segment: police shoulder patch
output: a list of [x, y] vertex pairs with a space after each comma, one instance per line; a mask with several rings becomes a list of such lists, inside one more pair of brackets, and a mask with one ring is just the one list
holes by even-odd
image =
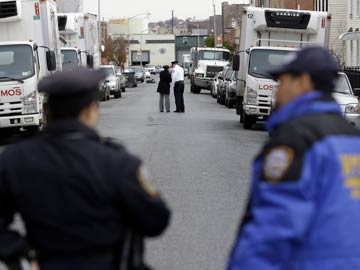
[[146, 166], [142, 165], [141, 164], [137, 170], [136, 175], [137, 180], [139, 183], [142, 189], [146, 192], [151, 196], [153, 197], [157, 197], [159, 195], [153, 183], [152, 178], [149, 171]]
[[263, 174], [265, 178], [264, 180], [270, 183], [275, 184], [281, 181], [281, 179], [285, 176], [294, 160], [295, 153], [294, 149], [288, 146], [277, 146], [270, 149], [265, 153], [263, 167]]

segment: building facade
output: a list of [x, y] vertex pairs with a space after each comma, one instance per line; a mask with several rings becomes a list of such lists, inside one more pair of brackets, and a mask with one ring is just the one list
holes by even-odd
[[131, 61], [129, 61], [129, 54], [128, 56], [127, 63], [130, 63], [132, 65], [144, 65], [148, 64], [159, 65], [169, 65], [175, 58], [175, 35], [165, 35], [143, 34], [136, 34], [131, 36], [130, 43], [130, 49]]
[[182, 56], [185, 54], [190, 54], [190, 52], [191, 48], [196, 47], [203, 47], [205, 41], [208, 36], [209, 35], [198, 36], [188, 35], [184, 35], [182, 36], [176, 36], [175, 39], [175, 49], [176, 59], [180, 64], [182, 61]]
[[223, 33], [223, 40], [229, 42], [233, 47], [237, 47], [239, 44], [239, 40], [241, 32], [242, 19], [242, 15], [244, 8], [245, 7], [249, 5], [241, 4], [230, 4], [227, 2], [223, 2], [222, 5]]

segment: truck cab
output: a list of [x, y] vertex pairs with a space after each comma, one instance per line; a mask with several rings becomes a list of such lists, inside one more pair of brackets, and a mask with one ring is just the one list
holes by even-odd
[[73, 48], [68, 48], [64, 47], [62, 48], [61, 49], [62, 69], [64, 71], [68, 71], [82, 66], [82, 59], [81, 52], [79, 49]]
[[278, 9], [272, 9], [252, 7], [246, 7], [242, 16], [242, 28], [239, 49], [233, 60], [233, 67], [235, 71], [238, 71], [236, 101], [237, 114], [240, 115], [240, 122], [243, 123], [245, 129], [250, 129], [255, 122], [260, 121], [266, 121], [271, 112], [271, 103], [273, 91], [276, 90], [277, 84], [266, 72], [277, 66], [283, 64], [292, 52], [306, 46], [327, 46], [329, 39], [330, 21], [331, 17], [328, 13], [324, 12]]
[[222, 71], [228, 65], [230, 61], [230, 51], [226, 49], [218, 48], [192, 48], [191, 51], [192, 66], [190, 74], [191, 86], [191, 92], [195, 94], [199, 94], [202, 89], [211, 90], [212, 83], [217, 73]]
[[15, 131], [33, 131], [37, 130], [45, 123], [44, 104], [44, 97], [37, 90], [39, 80], [55, 71], [61, 71], [60, 54], [60, 47], [59, 36], [56, 17], [56, 2], [51, 0], [46, 1], [32, 0], [0, 1], [0, 11], [3, 15], [0, 20], [0, 124], [1, 132], [5, 133], [5, 129]]

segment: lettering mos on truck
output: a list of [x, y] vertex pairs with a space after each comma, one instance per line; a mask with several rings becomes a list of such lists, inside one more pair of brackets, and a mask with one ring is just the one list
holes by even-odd
[[0, 0], [0, 116], [0, 129], [4, 129], [19, 130], [24, 129], [28, 131], [37, 130], [42, 126], [45, 120], [43, 105], [43, 95], [39, 94], [37, 87], [39, 80], [53, 72], [61, 70], [60, 51], [58, 27], [55, 1], [51, 0], [20, 0], [8, 1]]
[[240, 122], [243, 123], [245, 129], [249, 129], [258, 121], [266, 121], [271, 112], [273, 91], [277, 89], [278, 83], [271, 78], [266, 72], [276, 66], [283, 64], [288, 58], [290, 53], [303, 47], [314, 45], [328, 47], [330, 24], [331, 19], [328, 13], [324, 12], [305, 11], [299, 10], [270, 9], [251, 7], [246, 7], [242, 16], [242, 27], [238, 54], [234, 56], [233, 63], [233, 70], [238, 71], [237, 88], [237, 114], [240, 115]]

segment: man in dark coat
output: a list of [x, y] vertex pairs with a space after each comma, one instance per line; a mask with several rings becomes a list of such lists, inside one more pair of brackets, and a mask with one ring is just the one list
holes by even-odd
[[164, 99], [165, 101], [165, 107], [167, 112], [170, 112], [170, 97], [169, 99], [170, 91], [170, 85], [172, 81], [172, 78], [170, 73], [169, 72], [169, 66], [165, 64], [163, 72], [161, 70], [160, 76], [160, 80], [157, 91], [160, 95], [159, 102], [159, 108], [160, 112], [164, 112]]
[[[165, 203], [149, 181], [149, 177], [140, 159], [130, 154], [122, 146], [101, 138], [94, 129], [99, 115], [98, 96], [99, 82], [106, 77], [99, 71], [79, 69], [68, 72], [56, 73], [40, 82], [38, 89], [48, 95], [50, 122], [46, 130], [34, 138], [9, 147], [0, 156], [0, 259], [10, 265], [23, 256], [39, 263], [41, 270], [110, 270], [119, 269], [120, 248], [129, 230], [143, 236], [156, 236], [162, 233], [169, 223], [170, 212]], [[9, 228], [15, 213], [20, 213], [26, 225], [27, 236], [23, 237]]]

